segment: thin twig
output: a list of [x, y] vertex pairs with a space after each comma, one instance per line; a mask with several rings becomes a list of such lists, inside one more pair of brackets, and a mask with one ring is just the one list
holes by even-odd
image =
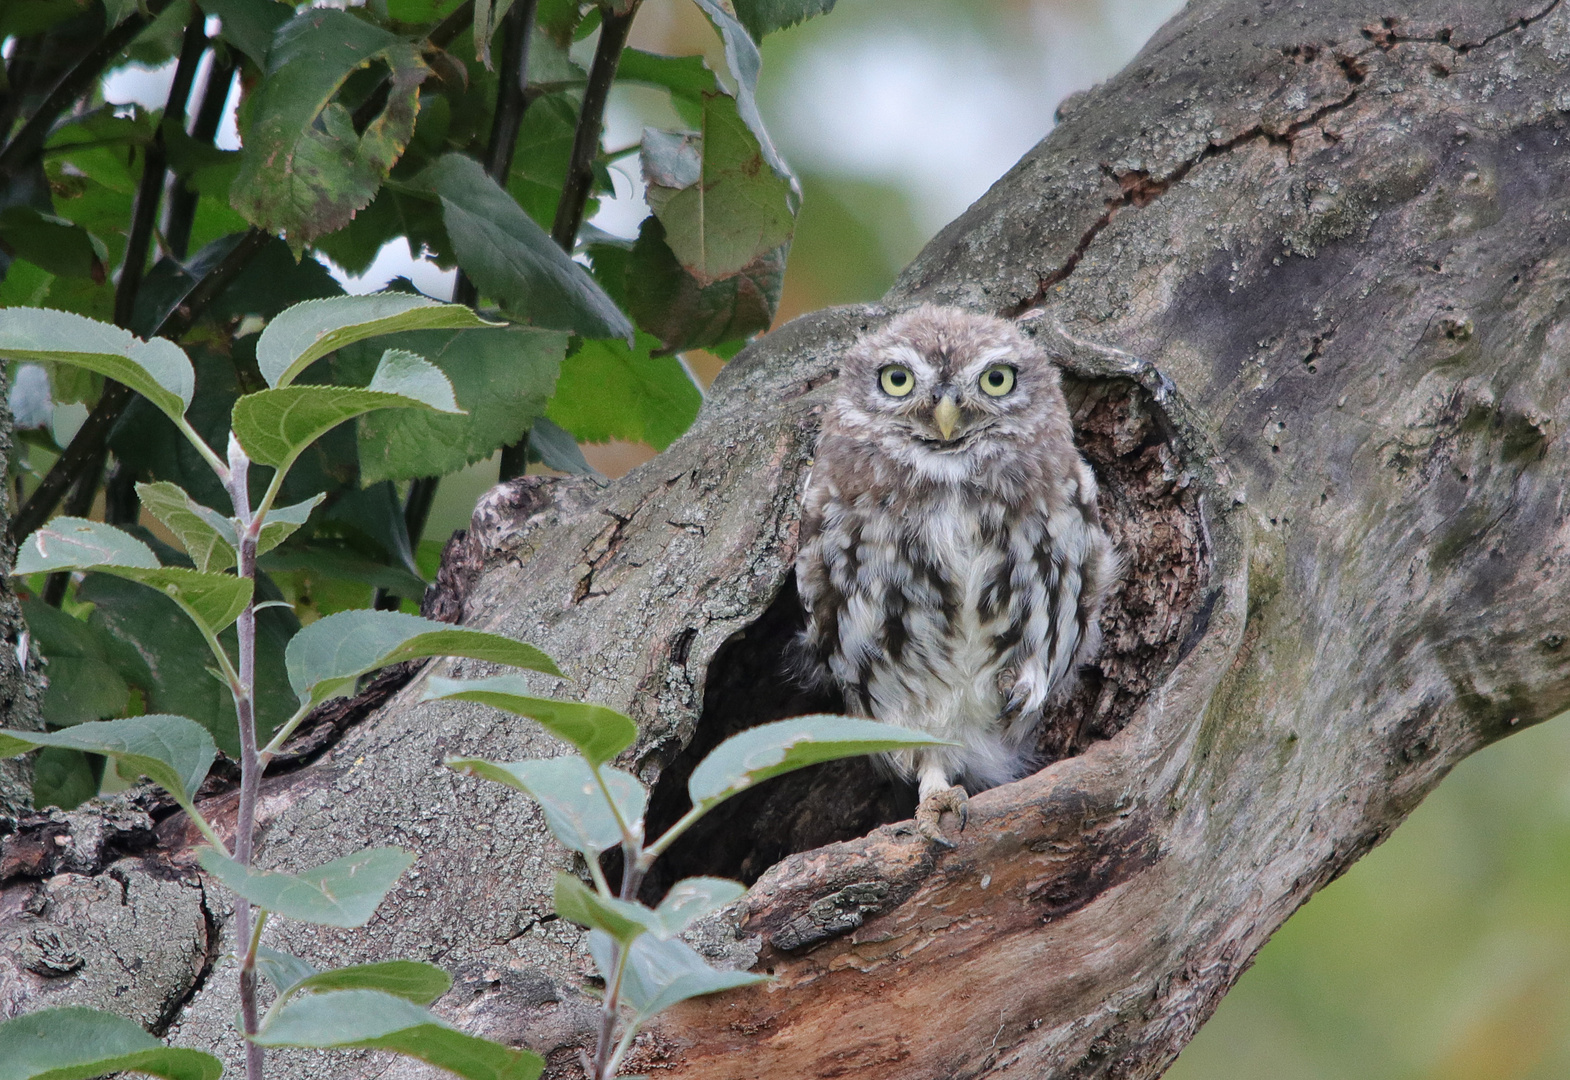
[[[240, 747], [241, 785], [237, 808], [234, 859], [243, 866], [250, 866], [254, 844], [255, 817], [262, 772], [258, 751], [255, 717], [255, 652], [256, 638], [254, 595], [239, 616], [236, 625], [239, 667], [239, 688], [234, 694]], [[260, 520], [264, 509], [253, 517], [248, 482], [248, 459], [232, 435], [229, 451], [229, 489], [239, 533], [237, 574], [254, 585]], [[239, 986], [243, 1029], [247, 1037], [257, 1034], [259, 1017], [254, 947], [248, 949], [241, 966]], [[251, 913], [249, 904], [241, 897], [236, 903], [236, 942], [248, 942], [251, 936]], [[246, 1080], [262, 1080], [263, 1049], [247, 1039]]]
[[[160, 125], [144, 154], [144, 164], [134, 203], [125, 256], [115, 294], [114, 320], [117, 325], [129, 329], [132, 325], [136, 299], [145, 270], [167, 176], [167, 149]], [[186, 27], [173, 80], [162, 119], [178, 123], [183, 129], [186, 103], [192, 87], [201, 56], [206, 47], [205, 16], [198, 11]]]
[[[473, 0], [467, 0], [436, 26], [426, 38], [427, 48], [443, 49], [453, 41], [461, 32], [472, 24], [474, 7]], [[353, 125], [356, 131], [363, 131], [385, 108], [391, 84], [389, 75], [383, 79], [351, 114]]]
[[[189, 134], [200, 143], [212, 143], [219, 127], [237, 68], [232, 58], [221, 60], [216, 49]], [[170, 253], [177, 259], [184, 259], [188, 253], [190, 236], [200, 193], [190, 189], [182, 178], [176, 178], [171, 192], [165, 240]]]
[[76, 63], [54, 88], [19, 132], [0, 152], [0, 177], [13, 175], [32, 161], [42, 147], [58, 118], [65, 113], [99, 76], [104, 69], [172, 0], [152, 0], [147, 5], [147, 14], [132, 13], [119, 26], [112, 29]]
[[[24, 538], [46, 521], [72, 484], [105, 444], [110, 430], [131, 398], [131, 391], [118, 381], [106, 380], [105, 388], [97, 403], [71, 442], [12, 520], [10, 534], [14, 542]], [[205, 309], [234, 279], [272, 237], [269, 233], [253, 228], [236, 245], [225, 258], [196, 284], [181, 303], [167, 315], [153, 335], [176, 340], [185, 334]]]
[[[517, 139], [523, 117], [532, 99], [528, 93], [528, 59], [537, 0], [518, 0], [503, 19], [503, 40], [498, 75], [498, 91], [487, 147], [485, 167], [487, 174], [501, 186], [506, 187], [515, 155]], [[478, 289], [461, 267], [453, 290], [453, 302], [473, 307], [478, 302]]]
[[[517, 0], [504, 19], [498, 95], [486, 156], [486, 171], [503, 189], [507, 186], [522, 120], [533, 99], [528, 90], [529, 50], [538, 0]], [[499, 480], [505, 481], [522, 474], [526, 468], [528, 436], [526, 432], [520, 441], [502, 448]], [[475, 306], [478, 300], [478, 290], [460, 267], [453, 295], [454, 302]], [[427, 510], [439, 478], [416, 480], [417, 487], [411, 489], [405, 512], [406, 520], [413, 521], [411, 511], [419, 485], [430, 483], [430, 494], [421, 493]], [[417, 543], [425, 524], [425, 515], [421, 514], [416, 525], [410, 525], [411, 542]]]
[[569, 254], [573, 249], [593, 180], [593, 165], [601, 140], [604, 113], [610, 89], [638, 7], [635, 1], [624, 14], [607, 13], [603, 16], [599, 39], [591, 67], [575, 135], [567, 173], [552, 230], [552, 238]]

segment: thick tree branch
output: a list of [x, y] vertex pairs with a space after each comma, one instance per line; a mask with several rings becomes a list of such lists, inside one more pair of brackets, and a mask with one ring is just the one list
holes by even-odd
[[[801, 486], [840, 354], [893, 309], [926, 300], [1041, 313], [1025, 324], [1062, 358], [1077, 438], [1102, 481], [1104, 518], [1131, 565], [1107, 612], [1105, 651], [1049, 726], [1040, 749], [1056, 761], [1032, 778], [977, 795], [955, 851], [936, 851], [911, 830], [908, 796], [847, 765], [759, 784], [657, 874], [732, 873], [754, 883], [747, 899], [690, 935], [709, 958], [773, 972], [772, 985], [682, 1005], [639, 1039], [630, 1068], [673, 1077], [1157, 1077], [1284, 918], [1394, 828], [1459, 759], [1570, 705], [1563, 613], [1570, 604], [1570, 532], [1563, 509], [1567, 444], [1570, 193], [1557, 181], [1567, 129], [1556, 99], [1570, 75], [1566, 5], [1415, 0], [1375, 25], [1354, 0], [1285, 7], [1248, 0], [1196, 0], [1120, 75], [1067, 107], [1058, 129], [913, 262], [884, 306], [820, 311], [773, 332], [725, 366], [692, 431], [654, 461], [610, 485], [524, 477], [492, 491], [442, 570], [466, 623], [526, 638], [561, 658], [570, 681], [537, 680], [539, 692], [603, 701], [636, 717], [641, 739], [620, 763], [651, 784], [650, 823], [679, 809], [695, 757], [740, 727], [835, 705], [780, 674], [802, 618], [792, 579]], [[554, 757], [558, 743], [479, 706], [420, 703], [420, 678], [314, 764], [269, 782], [262, 861], [288, 871], [391, 838], [418, 849], [423, 886], [395, 894], [369, 935], [282, 928], [276, 944], [321, 965], [401, 956], [430, 959], [457, 973], [457, 988], [436, 1008], [464, 1028], [536, 1048], [564, 1078], [600, 1029], [579, 932], [549, 914], [553, 872], [571, 865], [526, 800], [433, 769], [442, 756]], [[185, 937], [148, 952], [134, 1001], [181, 995], [201, 968]], [[229, 980], [210, 979], [180, 1015], [183, 1040], [221, 1046], [236, 1005]], [[73, 984], [85, 998], [127, 985], [126, 967], [106, 965]], [[381, 1062], [352, 1062], [340, 1076], [387, 1075]], [[173, 818], [165, 858], [189, 859]]]

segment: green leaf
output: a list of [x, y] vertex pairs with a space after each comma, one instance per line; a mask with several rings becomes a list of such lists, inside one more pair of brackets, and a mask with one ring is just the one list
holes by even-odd
[[603, 932], [626, 947], [646, 933], [662, 940], [674, 938], [696, 920], [744, 896], [747, 890], [740, 883], [716, 878], [686, 878], [672, 888], [656, 910], [639, 904], [601, 896], [571, 875], [559, 871], [555, 878], [554, 906], [558, 915], [591, 929]]
[[[234, 523], [196, 502], [183, 489], [170, 481], [159, 481], [151, 484], [136, 483], [136, 491], [144, 508], [173, 533], [201, 572], [223, 571], [236, 565]], [[216, 517], [223, 521], [226, 529], [212, 521]]]
[[105, 755], [124, 768], [146, 776], [169, 792], [186, 810], [194, 812], [193, 799], [217, 753], [211, 737], [201, 726], [188, 718], [163, 714], [150, 714], [104, 722], [85, 723], [53, 733], [0, 730], [0, 757], [12, 757], [40, 746], [52, 746]]
[[[450, 768], [512, 787], [529, 795], [541, 805], [552, 833], [564, 846], [592, 858], [620, 844], [622, 836], [616, 815], [612, 813], [587, 763], [577, 755], [551, 759], [537, 759], [503, 763], [471, 758], [450, 758], [444, 763]], [[643, 784], [628, 772], [601, 765], [600, 773], [615, 800], [621, 819], [632, 825], [643, 819], [648, 799]]]
[[[159, 481], [152, 484], [137, 484], [136, 489], [144, 507], [175, 534], [200, 571], [225, 570], [235, 565], [238, 536], [234, 520], [195, 501], [181, 488], [169, 481]], [[312, 510], [324, 500], [325, 494], [319, 494], [302, 502], [271, 510], [266, 514], [258, 538], [257, 553], [262, 554], [275, 547], [305, 524]]]
[[0, 1023], [0, 1080], [86, 1080], [112, 1073], [131, 1072], [177, 1080], [215, 1080], [224, 1072], [218, 1058], [195, 1050], [167, 1047], [129, 1019], [83, 1007], [39, 1009]]
[[459, 264], [484, 294], [495, 297], [508, 312], [542, 327], [570, 331], [588, 338], [632, 338], [632, 325], [581, 265], [572, 260], [528, 214], [471, 158], [450, 152], [425, 171], [417, 181], [441, 199], [445, 224]]
[[263, 946], [257, 948], [257, 965], [262, 974], [272, 985], [279, 995], [285, 994], [302, 981], [318, 974], [318, 969], [304, 960], [289, 954]]
[[325, 494], [318, 494], [313, 497], [291, 505], [271, 510], [265, 515], [258, 537], [257, 555], [265, 553], [276, 547], [306, 523], [311, 513], [325, 498]]
[[619, 341], [586, 341], [563, 363], [555, 394], [547, 408], [547, 417], [582, 442], [596, 443], [616, 439], [645, 442], [662, 450], [686, 431], [696, 417], [704, 397], [682, 362], [674, 357], [654, 357], [651, 352], [660, 346], [657, 339], [639, 332], [634, 350]]
[[436, 366], [410, 354], [387, 350], [369, 387], [364, 389], [332, 386], [291, 386], [245, 395], [234, 403], [231, 429], [252, 461], [286, 470], [312, 442], [343, 422], [370, 411], [387, 408], [422, 408], [457, 414], [451, 386]]
[[[708, 965], [698, 953], [679, 939], [661, 939], [652, 935], [642, 935], [629, 948], [621, 986], [621, 999], [634, 1014], [636, 1023], [641, 1023], [679, 1002], [693, 997], [768, 981], [768, 977], [739, 971], [720, 971]], [[615, 942], [608, 934], [597, 930], [589, 934], [589, 949], [601, 972], [609, 978], [614, 969]]]
[[513, 1049], [454, 1030], [432, 1014], [407, 1000], [372, 990], [359, 989], [309, 995], [290, 1002], [275, 1014], [266, 1028], [251, 1040], [261, 1045], [324, 1048], [362, 1048], [387, 1050], [416, 1058], [470, 1080], [535, 1080], [543, 1070], [544, 1060], [530, 1051]]
[[200, 0], [200, 5], [205, 14], [219, 17], [222, 22], [221, 37], [244, 53], [260, 69], [265, 69], [268, 51], [275, 33], [294, 13], [291, 5], [273, 0]]
[[160, 566], [147, 545], [111, 525], [61, 516], [28, 537], [18, 553], [14, 574], [25, 574], [66, 570], [96, 571], [132, 580], [164, 592], [201, 626], [214, 635], [235, 621], [249, 602], [253, 585], [249, 580], [224, 574]]
[[19, 575], [111, 565], [122, 568], [160, 569], [160, 564], [147, 545], [114, 526], [72, 517], [57, 517], [29, 536], [18, 551], [13, 573]]
[[571, 875], [558, 871], [555, 878], [553, 907], [558, 915], [587, 928], [604, 932], [626, 947], [655, 924], [652, 911], [642, 905], [601, 896]]
[[536, 24], [555, 41], [564, 47], [571, 44], [574, 38], [574, 34], [584, 17], [581, 0], [539, 0], [536, 11]]
[[[146, 702], [148, 711], [184, 715], [204, 726], [222, 751], [237, 759], [240, 751], [233, 699], [225, 684], [211, 676], [212, 656], [198, 627], [167, 594], [115, 576], [93, 573], [78, 586], [77, 599], [95, 605], [88, 622], [123, 645], [150, 673]], [[292, 611], [270, 607], [257, 612], [256, 668], [258, 736], [265, 742], [297, 705], [284, 672], [284, 647], [299, 625]], [[232, 657], [238, 648], [234, 626], [219, 636]], [[139, 681], [128, 666], [120, 668], [129, 681]]]
[[706, 286], [684, 268], [665, 241], [665, 230], [658, 217], [646, 217], [628, 262], [626, 284], [627, 306], [640, 327], [658, 337], [667, 351], [679, 351], [741, 340], [768, 328], [773, 321], [783, 286], [788, 244], [766, 252], [733, 275]]
[[102, 283], [107, 275], [107, 250], [103, 243], [78, 224], [24, 205], [13, 205], [0, 212], [0, 249], [16, 257], [25, 259], [54, 274], [88, 278]]
[[687, 785], [693, 806], [706, 809], [766, 779], [816, 763], [878, 752], [955, 744], [906, 728], [838, 715], [816, 715], [764, 724], [744, 731], [724, 741], [695, 767]]
[[551, 658], [532, 646], [501, 635], [456, 627], [409, 614], [372, 610], [343, 611], [318, 620], [301, 630], [290, 642], [285, 655], [291, 684], [302, 704], [314, 704], [351, 693], [358, 676], [395, 663], [437, 656], [457, 656], [525, 668], [560, 677], [560, 673]]
[[530, 696], [528, 684], [521, 676], [501, 675], [477, 680], [459, 680], [436, 677], [430, 679], [422, 700], [454, 699], [478, 702], [533, 719], [553, 734], [576, 747], [593, 767], [603, 764], [633, 744], [637, 736], [637, 725], [627, 716], [601, 705], [560, 701]]
[[573, 475], [593, 475], [596, 471], [589, 464], [572, 434], [542, 415], [534, 421], [528, 434], [530, 462], [537, 460], [549, 468]]
[[491, 54], [491, 40], [501, 21], [514, 0], [475, 0], [472, 24], [472, 33], [477, 56], [486, 69], [494, 70]]
[[151, 683], [150, 672], [134, 651], [101, 629], [34, 598], [22, 600], [22, 611], [37, 647], [47, 661], [48, 686], [40, 704], [41, 715], [51, 729], [115, 717], [125, 710], [130, 694], [130, 683], [145, 687]]
[[[310, 240], [339, 229], [371, 201], [411, 137], [419, 104], [419, 85], [429, 73], [416, 47], [379, 26], [341, 10], [315, 8], [304, 11], [277, 29], [270, 46], [265, 76], [248, 103], [242, 166], [230, 192], [233, 207], [259, 228], [285, 232], [297, 250]], [[351, 73], [378, 60], [389, 67], [387, 105], [362, 133], [356, 133], [349, 110], [333, 99]]]
[[755, 139], [763, 159], [777, 176], [790, 180], [792, 174], [775, 149], [764, 127], [755, 98], [761, 65], [761, 57], [754, 40], [738, 20], [717, 0], [695, 0], [723, 39], [728, 69], [737, 85], [735, 100], [736, 111]]
[[722, 908], [746, 895], [747, 889], [741, 883], [725, 879], [706, 877], [696, 877], [681, 880], [669, 890], [653, 913], [657, 924], [653, 932], [661, 938], [675, 937], [700, 918]]
[[429, 1005], [450, 989], [453, 980], [442, 968], [423, 962], [398, 960], [345, 967], [314, 973], [291, 985], [287, 992], [321, 992], [364, 989], [377, 990], [422, 1005]]
[[357, 430], [361, 481], [400, 480], [455, 472], [524, 437], [543, 412], [553, 391], [569, 338], [560, 332], [518, 327], [509, 329], [409, 333], [392, 338], [389, 343], [424, 356], [441, 368], [453, 384], [456, 401], [467, 415], [457, 416], [419, 410], [387, 410], [360, 417]]
[[738, 273], [790, 240], [799, 199], [791, 178], [765, 166], [766, 156], [759, 142], [737, 111], [737, 100], [717, 92], [703, 97], [700, 169], [693, 176], [691, 143], [646, 132], [641, 153], [649, 205], [664, 227], [669, 248], [699, 283], [706, 286]]
[[423, 579], [401, 565], [368, 555], [348, 544], [334, 541], [313, 540], [269, 553], [257, 563], [259, 568], [270, 574], [304, 573], [313, 581], [347, 582], [369, 587], [365, 598], [351, 606], [370, 602], [369, 589], [386, 589], [400, 595], [422, 596], [427, 584]]
[[719, 90], [719, 83], [701, 56], [668, 56], [651, 53], [634, 48], [626, 48], [623, 52], [617, 68], [616, 77], [618, 81], [633, 82], [662, 87], [678, 97], [693, 102], [701, 101], [701, 95]]
[[333, 861], [299, 875], [255, 870], [246, 867], [211, 848], [202, 848], [197, 855], [202, 868], [235, 892], [268, 912], [319, 925], [354, 928], [365, 924], [404, 871], [415, 861], [415, 855], [395, 846], [365, 850]]
[[0, 357], [16, 360], [49, 361], [72, 364], [120, 381], [145, 397], [173, 419], [180, 420], [192, 399], [195, 387], [194, 371], [184, 352], [172, 342], [158, 338], [146, 342], [117, 327], [69, 312], [32, 308], [12, 308], [0, 312]]
[[256, 343], [256, 362], [270, 388], [289, 386], [311, 363], [335, 350], [368, 338], [401, 331], [428, 329], [456, 329], [494, 326], [463, 305], [446, 304], [413, 294], [388, 292], [370, 295], [336, 297], [297, 304], [282, 312], [265, 328]]
[[819, 14], [825, 14], [833, 10], [836, 0], [732, 0], [736, 15], [754, 41], [761, 41], [766, 34], [795, 25]]
[[44, 747], [33, 761], [33, 806], [40, 809], [55, 806], [67, 811], [74, 809], [82, 803], [98, 794], [102, 784], [102, 757], [77, 751], [54, 747]]

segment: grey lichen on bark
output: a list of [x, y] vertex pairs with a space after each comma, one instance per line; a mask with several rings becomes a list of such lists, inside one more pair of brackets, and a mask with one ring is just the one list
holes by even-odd
[[[1570, 191], [1560, 182], [1570, 141], [1570, 14], [1559, 0], [1409, 0], [1373, 17], [1365, 4], [1198, 0], [1171, 22], [1120, 76], [1074, 102], [1056, 131], [924, 251], [881, 306], [822, 311], [772, 333], [726, 366], [692, 433], [619, 482], [525, 480], [492, 493], [444, 567], [444, 613], [535, 642], [561, 659], [568, 680], [535, 685], [630, 711], [643, 733], [624, 761], [654, 787], [653, 813], [670, 812], [693, 754], [728, 730], [813, 704], [784, 678], [798, 494], [839, 352], [889, 311], [928, 299], [1023, 315], [1063, 358], [1081, 442], [1103, 478], [1106, 512], [1134, 566], [1109, 611], [1109, 644], [1046, 751], [1069, 755], [1028, 780], [977, 795], [955, 851], [938, 852], [903, 824], [900, 797], [854, 772], [808, 775], [736, 806], [679, 869], [719, 869], [757, 879], [747, 899], [704, 926], [696, 942], [714, 956], [773, 972], [772, 985], [683, 1005], [639, 1041], [638, 1063], [677, 1077], [1158, 1076], [1271, 934], [1306, 898], [1384, 837], [1463, 756], [1570, 705], [1562, 419], [1570, 392]], [[570, 866], [528, 801], [439, 769], [443, 755], [553, 756], [561, 750], [528, 723], [476, 706], [419, 703], [423, 675], [312, 765], [269, 781], [261, 859], [282, 870], [306, 867], [366, 844], [402, 843], [421, 857], [366, 933], [283, 926], [270, 941], [322, 964], [404, 956], [442, 963], [459, 981], [437, 1008], [469, 1029], [535, 1047], [565, 1076], [589, 1028], [591, 973], [578, 930], [549, 916], [550, 876]], [[233, 982], [218, 971], [178, 1016], [183, 1043], [232, 1047]], [[382, 1062], [346, 1061], [335, 1076], [403, 1075]], [[189, 865], [178, 828], [155, 859]], [[319, 1064], [288, 1058], [275, 1075], [319, 1076]]]

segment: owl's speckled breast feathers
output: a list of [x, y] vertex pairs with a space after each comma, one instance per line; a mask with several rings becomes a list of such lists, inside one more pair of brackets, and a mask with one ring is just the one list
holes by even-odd
[[849, 710], [954, 740], [959, 746], [889, 756], [895, 771], [920, 783], [923, 830], [937, 839], [935, 799], [952, 809], [964, 798], [956, 780], [974, 792], [1017, 778], [1033, 768], [1034, 736], [1046, 703], [1066, 690], [1099, 641], [1099, 607], [1117, 572], [1117, 559], [1099, 520], [1094, 474], [1075, 448], [1058, 370], [1044, 353], [1006, 319], [925, 305], [902, 315], [853, 346], [841, 368], [838, 396], [827, 413], [805, 494], [797, 577], [808, 620], [805, 645], [811, 667], [843, 688]]

